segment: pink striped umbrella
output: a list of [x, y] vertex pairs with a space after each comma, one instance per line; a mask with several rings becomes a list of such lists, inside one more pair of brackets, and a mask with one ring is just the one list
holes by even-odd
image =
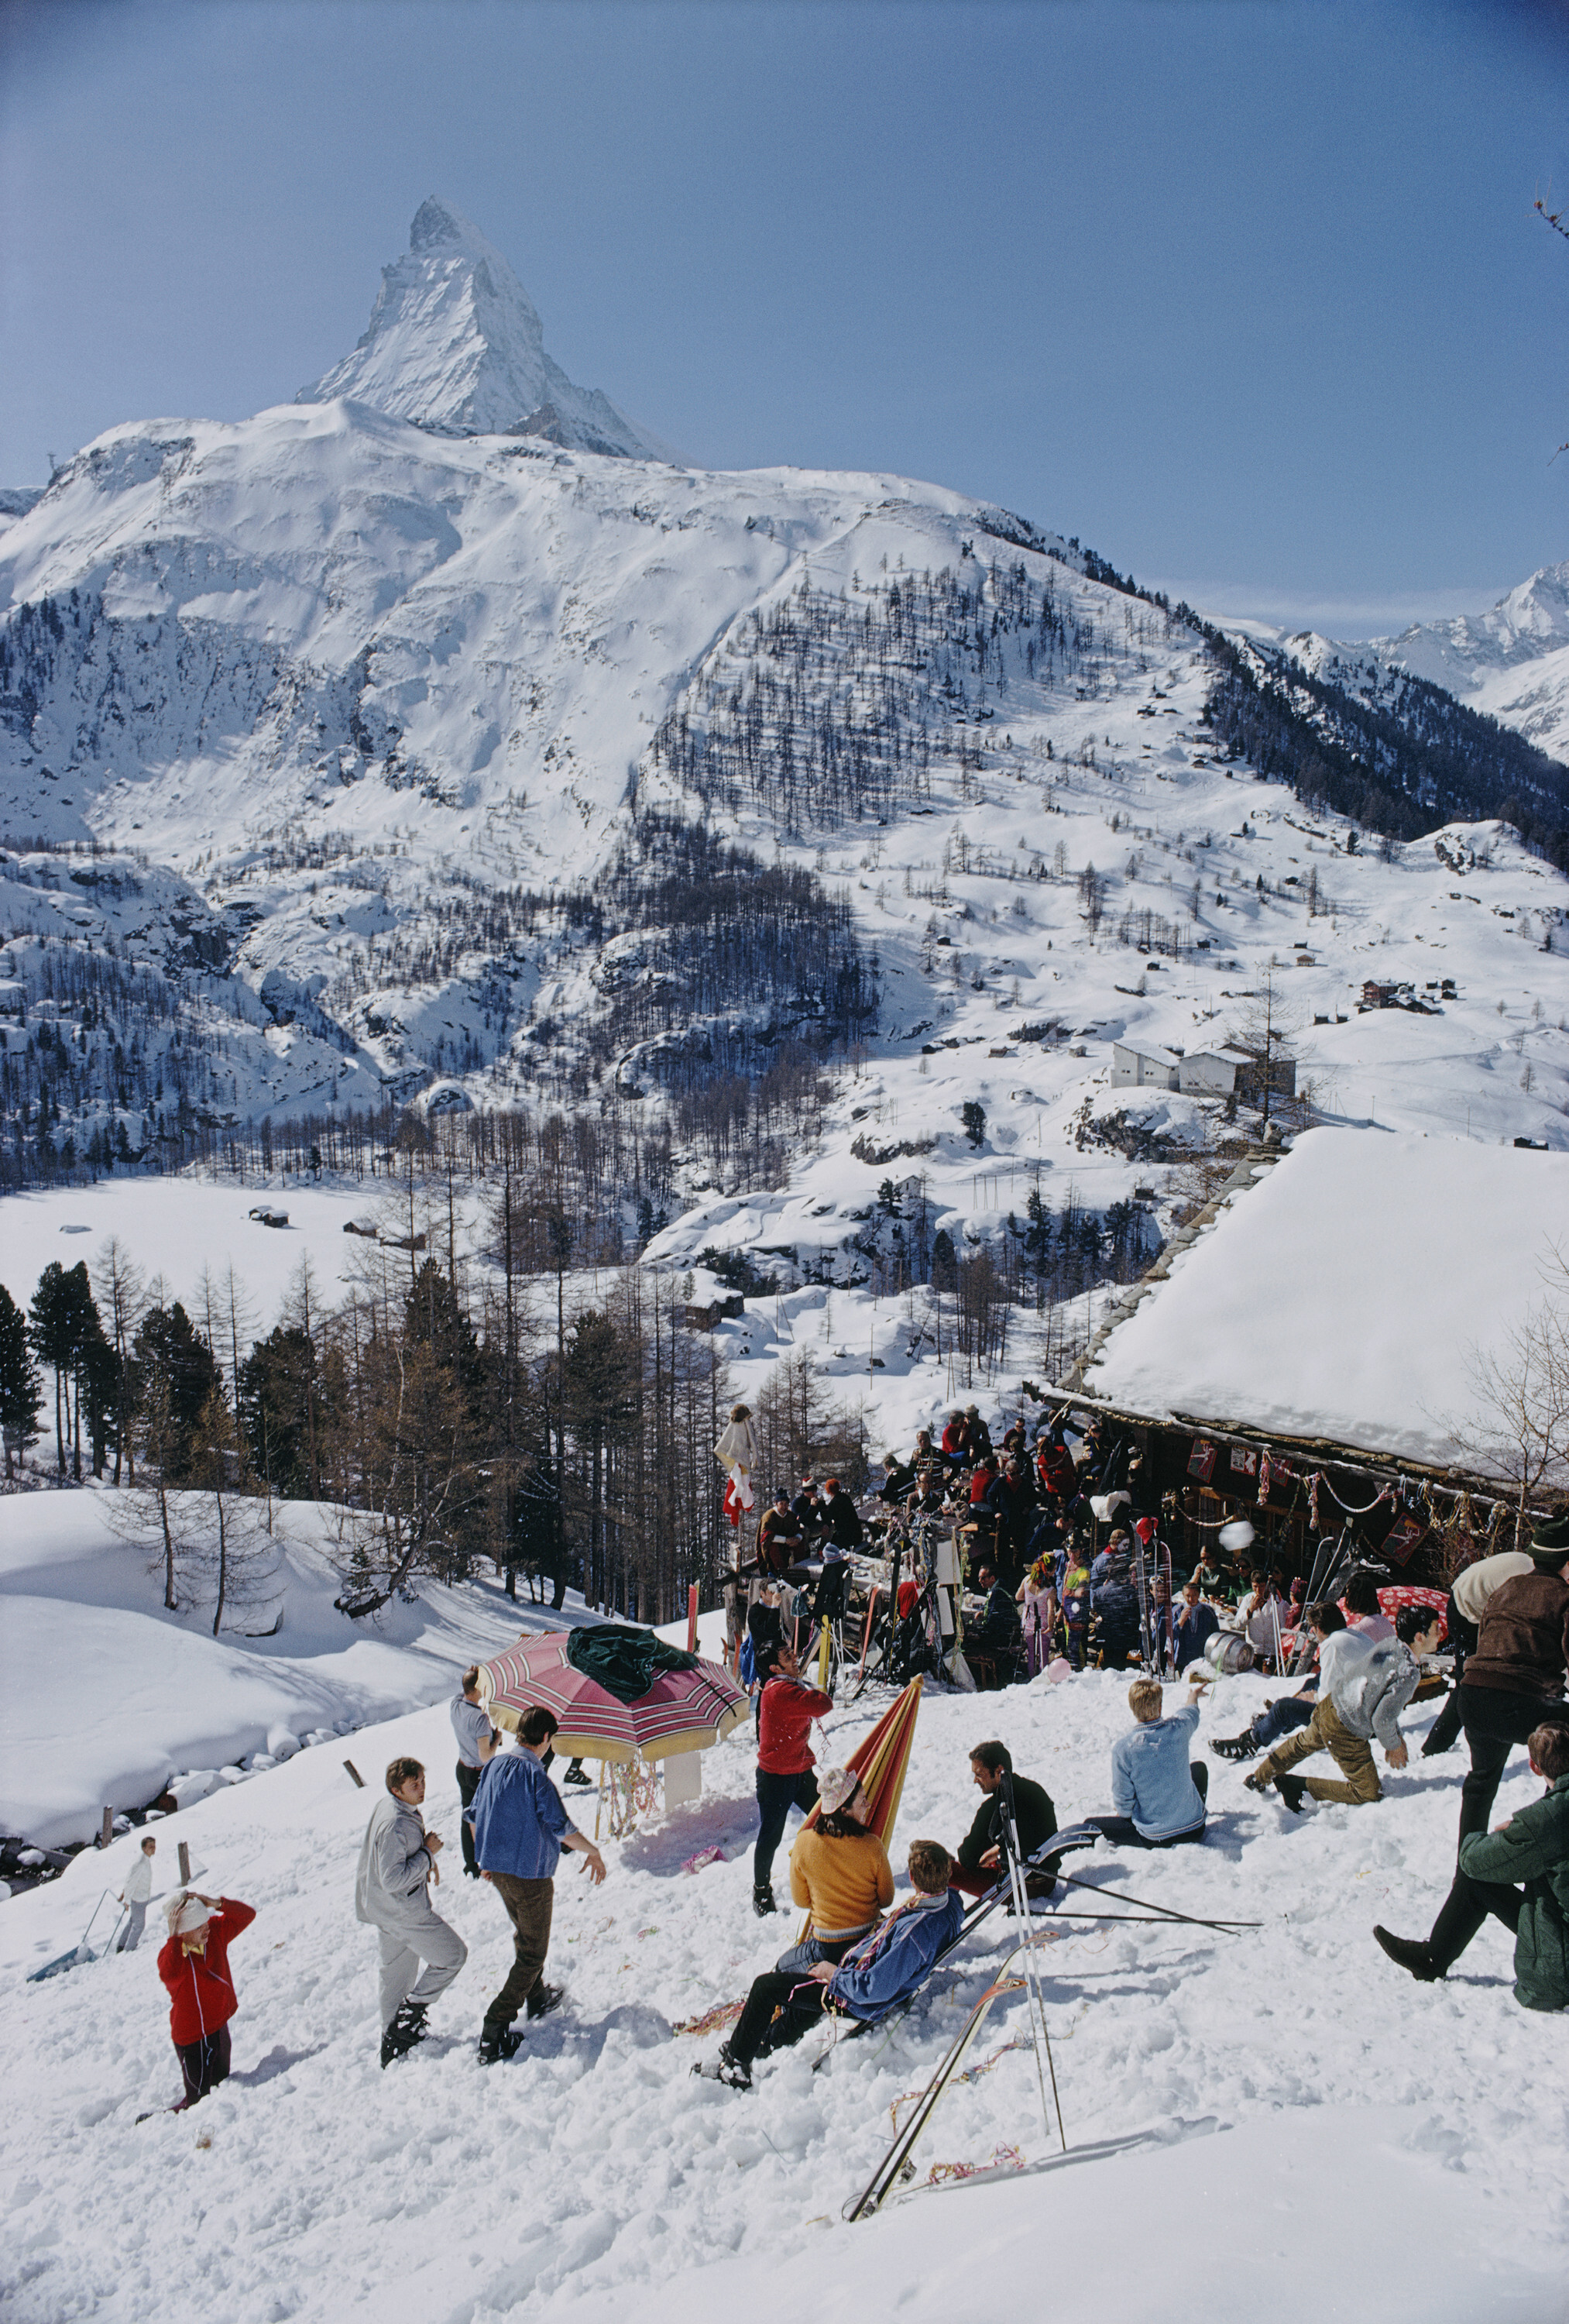
[[480, 1666], [480, 1693], [493, 1724], [515, 1731], [525, 1711], [537, 1704], [552, 1711], [561, 1724], [553, 1744], [560, 1754], [622, 1764], [702, 1750], [724, 1739], [749, 1713], [748, 1696], [720, 1665], [700, 1658], [688, 1669], [661, 1672], [647, 1693], [627, 1704], [568, 1661], [565, 1631], [522, 1637], [514, 1646]]

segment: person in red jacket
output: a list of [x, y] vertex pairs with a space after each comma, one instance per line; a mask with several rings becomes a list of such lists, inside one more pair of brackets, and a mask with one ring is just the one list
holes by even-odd
[[771, 1885], [772, 1864], [792, 1804], [806, 1812], [818, 1802], [818, 1787], [812, 1770], [815, 1761], [808, 1740], [811, 1723], [832, 1709], [831, 1696], [800, 1682], [798, 1659], [788, 1647], [780, 1647], [772, 1674], [763, 1685], [758, 1713], [758, 1751], [756, 1785], [761, 1820], [754, 1859], [754, 1911], [762, 1918], [777, 1910]]
[[256, 1918], [253, 1908], [233, 1899], [210, 1897], [182, 1890], [172, 1896], [167, 1908], [170, 1935], [158, 1958], [157, 1969], [170, 1996], [170, 2030], [184, 2080], [184, 2097], [172, 2110], [182, 2112], [229, 2077], [231, 2048], [228, 2024], [238, 2006], [227, 1960], [227, 1945]]

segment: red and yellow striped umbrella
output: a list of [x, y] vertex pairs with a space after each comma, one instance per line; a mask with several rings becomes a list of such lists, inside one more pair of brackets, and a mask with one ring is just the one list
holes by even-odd
[[[902, 1797], [904, 1778], [913, 1743], [923, 1681], [919, 1675], [912, 1680], [844, 1764], [859, 1776], [867, 1799], [866, 1826], [888, 1847]], [[821, 1803], [814, 1805], [805, 1820], [807, 1826], [816, 1822]]]

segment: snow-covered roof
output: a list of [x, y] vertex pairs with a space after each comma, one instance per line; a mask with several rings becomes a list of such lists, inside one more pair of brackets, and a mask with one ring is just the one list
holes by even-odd
[[1542, 1268], [1569, 1230], [1569, 1155], [1416, 1136], [1319, 1128], [1225, 1208], [1215, 1225], [1173, 1260], [1170, 1275], [1109, 1337], [1084, 1382], [1086, 1392], [1125, 1410], [1333, 1443], [1437, 1466], [1478, 1466], [1461, 1441], [1479, 1403], [1473, 1367], [1479, 1348], [1504, 1355], [1510, 1333], [1547, 1293]]
[[1127, 1053], [1173, 1071], [1179, 1069], [1181, 1060], [1178, 1054], [1148, 1041], [1128, 1040], [1114, 1043], [1114, 1050]]

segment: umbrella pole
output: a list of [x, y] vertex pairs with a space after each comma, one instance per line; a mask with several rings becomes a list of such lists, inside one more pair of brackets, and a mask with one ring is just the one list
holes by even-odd
[[605, 1782], [605, 1770], [606, 1763], [601, 1759], [600, 1763], [600, 1776], [594, 1832], [596, 1845], [600, 1838], [601, 1815], [603, 1810]]

